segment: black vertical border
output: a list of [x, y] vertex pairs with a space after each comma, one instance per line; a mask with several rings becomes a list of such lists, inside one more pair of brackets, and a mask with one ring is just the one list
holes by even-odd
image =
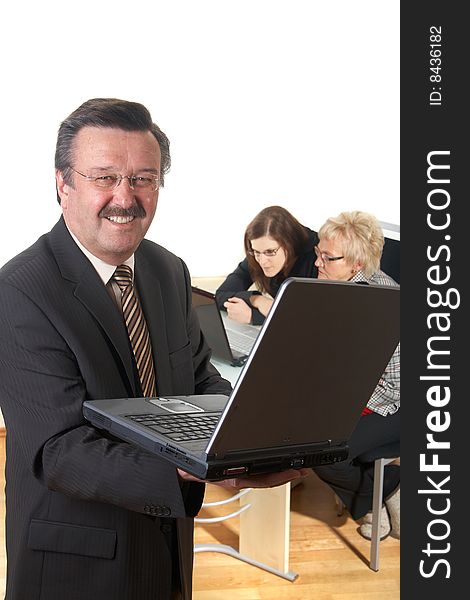
[[[402, 440], [401, 461], [402, 479], [401, 502], [401, 598], [405, 600], [420, 598], [428, 600], [461, 598], [468, 595], [466, 558], [470, 541], [470, 512], [466, 487], [470, 472], [469, 385], [465, 386], [465, 374], [470, 372], [470, 328], [466, 322], [470, 252], [470, 219], [466, 217], [469, 194], [464, 184], [469, 167], [467, 142], [470, 138], [469, 106], [465, 111], [470, 35], [470, 27], [464, 15], [465, 2], [428, 0], [421, 1], [407, 0], [400, 4], [401, 47], [400, 52], [401, 81], [400, 85], [401, 145], [400, 168], [401, 222], [402, 364]], [[428, 152], [449, 151], [449, 155], [435, 155], [434, 163], [448, 164], [449, 184], [428, 183]], [[433, 341], [433, 347], [450, 351], [434, 362], [450, 366], [450, 370], [428, 368], [428, 343], [432, 336], [449, 336], [449, 341]], [[450, 416], [450, 425], [434, 435], [435, 440], [451, 443], [449, 449], [430, 450], [426, 447], [431, 423], [445, 423]], [[440, 407], [430, 406], [427, 393], [432, 385], [449, 387], [450, 401]], [[449, 206], [438, 210], [429, 206], [429, 192], [433, 189], [444, 189], [450, 197]], [[428, 464], [436, 453], [439, 464], [449, 464], [450, 471], [425, 472], [420, 466], [420, 454], [426, 454]], [[429, 307], [428, 290], [438, 291], [453, 304], [460, 298], [459, 307]], [[432, 27], [441, 29], [441, 64], [431, 63], [434, 38]], [[451, 323], [448, 332], [438, 331], [436, 318], [428, 322], [430, 313], [445, 313], [441, 323]], [[432, 284], [429, 277], [438, 273], [450, 275], [448, 283]], [[443, 374], [450, 376], [449, 381], [422, 380], [420, 376]], [[445, 192], [434, 192], [430, 203], [443, 203], [447, 197]], [[428, 217], [435, 224], [444, 224], [450, 219], [449, 226], [439, 231], [429, 226]], [[440, 66], [441, 81], [431, 80], [435, 66]], [[427, 493], [438, 486], [449, 493]], [[444, 170], [433, 170], [434, 174], [444, 180]], [[429, 271], [430, 267], [437, 265], [439, 270]], [[434, 487], [427, 478], [434, 479]], [[440, 515], [429, 512], [442, 511]]]

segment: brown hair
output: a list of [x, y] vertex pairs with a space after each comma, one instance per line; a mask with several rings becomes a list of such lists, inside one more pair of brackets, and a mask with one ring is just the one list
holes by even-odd
[[284, 251], [286, 255], [286, 260], [282, 270], [283, 276], [287, 277], [298, 256], [304, 252], [308, 237], [308, 233], [305, 227], [290, 213], [285, 209], [279, 206], [270, 206], [259, 212], [246, 228], [244, 239], [245, 252], [251, 277], [259, 291], [270, 293], [270, 278], [266, 277], [258, 262], [250, 253], [252, 249], [250, 241], [266, 236], [275, 240]]

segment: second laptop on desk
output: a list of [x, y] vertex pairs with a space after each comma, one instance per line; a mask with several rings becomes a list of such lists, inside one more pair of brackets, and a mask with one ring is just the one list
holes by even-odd
[[226, 362], [234, 366], [243, 366], [253, 346], [260, 329], [259, 327], [241, 324], [229, 319], [226, 314], [219, 312], [214, 293], [192, 286], [192, 303], [197, 313], [202, 331], [212, 351], [213, 358]]

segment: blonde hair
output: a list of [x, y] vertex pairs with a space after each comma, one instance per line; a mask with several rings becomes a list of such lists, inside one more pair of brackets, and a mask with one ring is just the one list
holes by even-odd
[[336, 217], [331, 217], [323, 224], [318, 233], [319, 239], [338, 240], [342, 246], [342, 254], [349, 263], [360, 262], [365, 276], [369, 278], [380, 269], [380, 264], [384, 243], [384, 238], [381, 226], [376, 218], [371, 214], [359, 211], [341, 213]]

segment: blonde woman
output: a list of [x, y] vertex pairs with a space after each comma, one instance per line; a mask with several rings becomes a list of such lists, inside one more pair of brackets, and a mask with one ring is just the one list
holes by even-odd
[[[346, 461], [314, 469], [321, 479], [328, 483], [347, 507], [352, 517], [360, 522], [359, 532], [370, 540], [373, 484], [373, 463], [367, 464], [360, 462], [361, 455], [381, 446], [400, 441], [400, 347], [399, 344], [370, 399], [349, 442], [350, 454]], [[380, 270], [380, 263], [384, 242], [382, 230], [376, 218], [368, 213], [356, 211], [343, 213], [326, 221], [318, 232], [319, 240], [315, 250], [319, 279], [350, 281], [360, 284], [397, 285], [393, 279]], [[384, 484], [385, 504], [382, 509], [381, 520], [381, 536], [384, 537], [390, 533], [396, 537], [400, 537], [400, 468], [396, 465], [385, 466]]]

